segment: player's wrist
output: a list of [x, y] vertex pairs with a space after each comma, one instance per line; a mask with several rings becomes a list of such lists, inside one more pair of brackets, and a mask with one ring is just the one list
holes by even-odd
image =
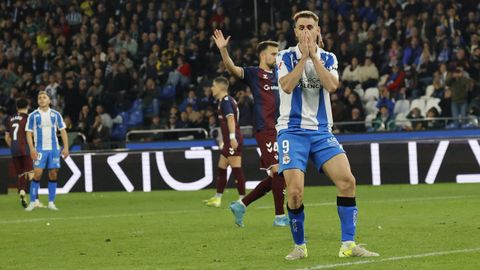
[[230, 140], [236, 140], [236, 136], [235, 133], [230, 133], [229, 136]]

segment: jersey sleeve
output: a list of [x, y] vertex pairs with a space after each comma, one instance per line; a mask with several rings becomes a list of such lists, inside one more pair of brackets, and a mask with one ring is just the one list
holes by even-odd
[[254, 77], [256, 72], [258, 72], [258, 70], [254, 67], [243, 67], [243, 81], [250, 86], [252, 81]]
[[277, 76], [278, 80], [279, 80], [293, 70], [293, 65], [291, 55], [287, 50], [283, 51], [282, 51], [277, 55], [276, 60], [276, 67], [275, 69], [277, 73]]
[[32, 113], [30, 114], [29, 114], [27, 119], [27, 123], [25, 127], [25, 131], [33, 132], [34, 126], [34, 114]]
[[334, 75], [337, 80], [339, 79], [338, 68], [338, 62], [336, 57], [335, 54], [331, 53], [329, 56], [325, 65], [328, 71], [333, 75]]
[[224, 117], [226, 117], [230, 115], [234, 115], [234, 112], [232, 104], [229, 102], [229, 98], [231, 97], [227, 97], [222, 100], [220, 106], [223, 113]]
[[56, 115], [56, 119], [57, 125], [59, 130], [65, 129], [66, 127], [66, 126], [60, 113], [57, 112]]

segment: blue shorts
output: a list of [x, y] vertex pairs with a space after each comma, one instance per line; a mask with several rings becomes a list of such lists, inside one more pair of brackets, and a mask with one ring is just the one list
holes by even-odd
[[52, 169], [59, 169], [60, 167], [60, 160], [61, 152], [58, 150], [48, 150], [44, 151], [38, 151], [38, 158], [34, 163], [34, 168], [38, 168], [45, 169], [45, 168]]
[[307, 164], [309, 158], [313, 161], [318, 171], [320, 171], [324, 163], [337, 155], [345, 152], [334, 136], [330, 133], [313, 130], [299, 129], [290, 130], [282, 130], [278, 135], [279, 173], [289, 169], [299, 169], [306, 173]]

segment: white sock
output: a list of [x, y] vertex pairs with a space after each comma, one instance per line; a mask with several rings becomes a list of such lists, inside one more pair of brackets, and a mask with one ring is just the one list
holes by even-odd
[[239, 195], [239, 200], [241, 201], [245, 196], [246, 195]]
[[39, 202], [39, 199], [35, 199], [35, 202]]
[[246, 206], [243, 202], [242, 200], [244, 198], [239, 199], [238, 202], [246, 208]]
[[215, 196], [215, 198], [221, 198], [223, 194], [221, 193], [216, 193]]
[[285, 214], [281, 214], [283, 215], [275, 215], [276, 218], [280, 218], [285, 217]]

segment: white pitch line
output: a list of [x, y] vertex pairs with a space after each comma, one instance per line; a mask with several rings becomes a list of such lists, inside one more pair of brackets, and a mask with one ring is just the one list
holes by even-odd
[[[211, 211], [211, 209], [203, 208], [205, 209], [195, 209], [177, 210], [152, 212], [143, 212], [127, 214], [115, 214], [92, 216], [84, 216], [62, 217], [49, 217], [35, 218], [25, 219], [5, 220], [1, 220], [0, 224], [9, 224], [28, 223], [32, 223], [45, 221], [66, 220], [73, 220], [94, 219], [109, 218], [132, 217], [147, 215], [168, 214], [185, 214]], [[421, 201], [434, 200], [438, 200], [459, 199], [464, 198], [475, 197], [477, 196], [443, 196], [441, 197], [425, 197], [400, 199], [384, 200], [380, 200], [362, 201], [361, 204], [368, 203], [375, 203], [398, 202]], [[331, 206], [335, 205], [337, 204], [333, 202], [326, 202], [324, 203], [320, 203], [304, 204], [308, 207]], [[270, 209], [275, 208], [272, 206], [259, 206], [254, 209]]]
[[[360, 202], [361, 204], [374, 203], [381, 203], [400, 202], [421, 201], [436, 200], [440, 200], [459, 199], [476, 197], [478, 196], [468, 195], [464, 195], [462, 196], [449, 196], [427, 197], [407, 198], [399, 199], [377, 200], [361, 200]], [[336, 205], [336, 202], [326, 202], [322, 203], [314, 203], [306, 204], [304, 205], [308, 207], [329, 206]], [[274, 208], [273, 206], [259, 206], [258, 209], [267, 209]]]
[[480, 252], [480, 248], [470, 248], [472, 249], [453, 250], [449, 251], [433, 252], [428, 253], [418, 254], [403, 256], [391, 257], [382, 259], [374, 260], [368, 260], [353, 262], [342, 263], [332, 264], [318, 265], [307, 268], [297, 269], [298, 270], [307, 270], [324, 269], [328, 269], [332, 268], [352, 266], [356, 265], [369, 264], [385, 262], [402, 260], [406, 260], [426, 257], [439, 256], [449, 255], [454, 254], [465, 253]]

